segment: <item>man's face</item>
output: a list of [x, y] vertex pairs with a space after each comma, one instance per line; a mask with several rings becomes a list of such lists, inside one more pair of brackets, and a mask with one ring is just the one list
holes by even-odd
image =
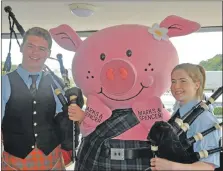
[[30, 70], [32, 71], [41, 70], [46, 60], [50, 55], [50, 51], [48, 47], [48, 43], [44, 38], [36, 36], [28, 36], [27, 39], [21, 47], [21, 51], [23, 54], [23, 61], [22, 63], [25, 68]]

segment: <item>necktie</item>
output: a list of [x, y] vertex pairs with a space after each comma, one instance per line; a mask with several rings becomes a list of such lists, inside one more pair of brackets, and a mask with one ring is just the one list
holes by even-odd
[[31, 79], [32, 79], [32, 83], [30, 87], [30, 91], [33, 97], [35, 97], [37, 90], [36, 85], [36, 81], [38, 77], [38, 75], [30, 75]]

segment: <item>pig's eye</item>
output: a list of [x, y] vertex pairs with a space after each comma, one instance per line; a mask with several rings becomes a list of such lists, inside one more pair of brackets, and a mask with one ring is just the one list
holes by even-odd
[[131, 50], [127, 50], [126, 53], [127, 56], [130, 57], [132, 56], [132, 51]]
[[100, 56], [100, 58], [103, 62], [104, 61], [106, 56], [105, 55], [103, 52]]

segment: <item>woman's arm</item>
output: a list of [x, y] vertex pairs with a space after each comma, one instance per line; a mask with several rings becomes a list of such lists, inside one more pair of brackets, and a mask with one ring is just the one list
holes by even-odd
[[175, 163], [175, 169], [173, 170], [205, 170], [214, 171], [215, 168], [214, 167], [212, 164], [210, 164], [203, 162], [194, 162], [196, 163], [188, 164]]
[[159, 158], [155, 158], [151, 159], [151, 169], [155, 171], [162, 170], [205, 170], [214, 171], [215, 168], [214, 167], [212, 164], [210, 164], [203, 162], [197, 162], [190, 164], [184, 164], [170, 161], [165, 159]]

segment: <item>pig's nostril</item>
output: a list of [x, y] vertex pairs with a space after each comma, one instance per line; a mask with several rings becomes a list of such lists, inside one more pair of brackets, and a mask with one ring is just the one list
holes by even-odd
[[101, 84], [103, 88], [107, 93], [118, 96], [125, 94], [132, 89], [135, 83], [136, 79], [136, 74], [134, 69], [134, 65], [133, 67], [130, 62], [119, 59], [115, 59], [105, 63], [101, 71], [100, 76]]
[[106, 73], [107, 78], [110, 80], [114, 80], [114, 74], [113, 69], [108, 69]]
[[124, 68], [120, 68], [120, 74], [122, 79], [126, 79], [128, 75], [128, 73], [126, 69]]

